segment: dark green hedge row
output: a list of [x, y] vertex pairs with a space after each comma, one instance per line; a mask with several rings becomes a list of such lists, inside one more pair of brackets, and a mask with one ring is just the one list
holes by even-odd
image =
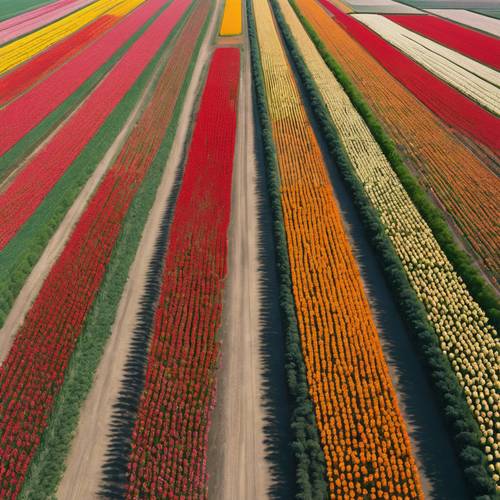
[[471, 492], [475, 497], [485, 499], [494, 497], [495, 485], [486, 468], [486, 458], [480, 443], [480, 431], [466, 400], [449, 361], [440, 349], [438, 337], [427, 319], [426, 312], [410, 284], [400, 260], [397, 255], [375, 210], [366, 195], [362, 184], [359, 180], [340, 141], [336, 127], [332, 122], [326, 106], [302, 57], [276, 0], [271, 0], [277, 21], [290, 54], [298, 72], [312, 109], [328, 148], [350, 192], [363, 224], [366, 234], [374, 249], [394, 298], [409, 329], [413, 335], [439, 401], [462, 466], [466, 480]]
[[298, 330], [295, 306], [292, 290], [291, 274], [286, 237], [284, 227], [280, 191], [280, 180], [270, 120], [268, 114], [258, 43], [252, 9], [252, 0], [248, 0], [247, 5], [248, 32], [250, 43], [253, 83], [262, 138], [267, 182], [272, 212], [274, 244], [275, 245], [279, 284], [279, 301], [285, 338], [287, 382], [291, 398], [291, 426], [293, 438], [292, 447], [296, 464], [297, 499], [328, 498], [328, 487], [326, 479], [326, 464], [316, 423], [313, 405], [309, 396], [305, 365], [302, 354], [300, 335]]
[[[123, 99], [116, 107], [98, 131], [48, 194], [34, 213], [8, 244], [0, 253], [0, 328], [2, 325], [26, 279], [43, 252], [47, 244], [88, 179], [107, 152], [110, 145], [119, 133], [148, 83], [160, 56], [158, 54], [150, 63]], [[128, 48], [162, 12], [157, 12], [124, 47]], [[175, 32], [170, 35], [165, 44], [169, 44]]]
[[396, 147], [372, 112], [360, 93], [340, 66], [333, 58], [311, 25], [301, 13], [294, 0], [289, 0], [291, 4], [306, 30], [325, 62], [342, 86], [356, 109], [365, 122], [418, 210], [431, 229], [436, 239], [457, 273], [461, 276], [474, 299], [482, 308], [498, 332], [500, 325], [500, 303], [497, 294], [478, 271], [470, 256], [458, 247], [446, 221], [441, 213], [432, 202], [402, 160]]
[[[129, 269], [135, 256], [147, 218], [155, 199], [174, 137], [190, 80], [201, 44], [208, 25], [208, 17], [203, 27], [170, 124], [159, 151], [152, 163], [145, 178], [136, 195], [125, 218], [120, 235], [114, 248], [102, 285], [86, 321], [84, 329], [78, 340], [65, 376], [65, 381], [56, 399], [54, 408], [36, 454], [31, 463], [20, 497], [24, 499], [44, 499], [53, 497], [65, 469], [65, 463], [78, 423], [81, 408], [92, 386], [94, 377], [115, 319], [118, 306], [128, 277]], [[192, 7], [175, 30], [178, 31], [192, 11]], [[156, 65], [164, 52], [165, 45], [155, 59]]]

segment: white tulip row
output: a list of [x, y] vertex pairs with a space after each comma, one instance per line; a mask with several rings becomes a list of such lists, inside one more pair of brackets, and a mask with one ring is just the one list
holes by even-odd
[[327, 106], [329, 112], [356, 173], [364, 186], [368, 197], [377, 211], [383, 223], [416, 293], [425, 306], [429, 319], [439, 337], [442, 350], [449, 360], [466, 395], [468, 403], [479, 424], [492, 478], [500, 485], [500, 404], [498, 368], [500, 361], [496, 331], [490, 324], [484, 312], [471, 296], [462, 280], [456, 273], [434, 237], [432, 232], [415, 207], [364, 121], [357, 112], [343, 89], [325, 63], [308, 36], [287, 0], [278, 0], [280, 7], [297, 43], [299, 49]]
[[446, 47], [426, 38], [403, 27], [382, 15], [374, 14], [354, 14], [353, 16], [392, 45], [400, 50], [409, 57], [438, 77], [492, 112], [500, 114], [500, 73], [489, 67]]

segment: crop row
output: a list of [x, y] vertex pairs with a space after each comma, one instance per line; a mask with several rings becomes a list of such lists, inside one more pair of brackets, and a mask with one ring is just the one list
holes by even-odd
[[345, 14], [335, 7], [327, 0], [318, 0], [321, 4], [335, 16], [335, 20], [385, 68], [391, 75], [399, 81], [433, 112], [444, 121], [460, 131], [484, 144], [494, 151], [500, 150], [500, 138], [497, 132], [497, 120], [495, 116], [488, 112], [448, 85], [435, 77], [370, 30], [353, 17]]
[[50, 4], [39, 9], [36, 15], [29, 16], [25, 14], [9, 20], [0, 23], [0, 45], [4, 44], [12, 40], [49, 24], [89, 4], [94, 0], [64, 0]]
[[386, 15], [387, 18], [412, 31], [452, 49], [457, 51], [473, 59], [498, 70], [500, 69], [500, 56], [499, 41], [493, 37], [477, 31], [469, 29], [444, 19], [429, 15], [419, 15], [418, 17], [413, 15]]
[[111, 71], [83, 104], [57, 132], [47, 145], [35, 155], [0, 196], [0, 251], [5, 246], [37, 208], [41, 202], [94, 135], [115, 107], [131, 87], [158, 50], [186, 9], [185, 1], [175, 0], [137, 41]]
[[217, 330], [220, 326], [224, 280], [226, 274], [227, 234], [230, 216], [232, 175], [236, 128], [236, 113], [240, 68], [239, 48], [218, 48], [214, 53], [203, 94], [171, 227], [148, 359], [145, 384], [134, 429], [128, 477], [128, 498], [152, 497], [203, 498], [207, 495], [206, 459], [210, 414], [215, 398], [215, 374], [218, 358]]
[[[171, 116], [158, 105], [172, 89], [168, 81], [173, 80], [180, 87], [183, 80], [178, 81], [168, 72], [163, 78], [155, 96], [141, 118], [141, 127], [136, 127], [92, 198], [63, 251], [51, 270], [15, 338], [9, 354], [0, 368], [0, 445], [0, 491], [3, 499], [19, 492], [31, 458], [38, 446], [56, 397], [63, 383], [65, 372], [88, 313], [97, 294], [126, 213], [160, 146]], [[184, 1], [168, 10], [159, 18], [152, 33], [165, 39], [168, 35], [168, 24], [189, 8], [189, 1]]]
[[[81, 53], [40, 82], [26, 93], [0, 111], [0, 155], [6, 153], [81, 86], [84, 82], [112, 57], [128, 39], [142, 27], [169, 0], [150, 0], [138, 8], [112, 29]], [[42, 68], [36, 59], [27, 62], [26, 67], [38, 72], [48, 70], [52, 63], [50, 55], [42, 59]], [[127, 0], [121, 7], [120, 11], [123, 15], [140, 5], [144, 0]], [[20, 83], [15, 79], [14, 84]], [[10, 72], [6, 77], [10, 79]], [[46, 54], [52, 53], [48, 50]], [[118, 16], [118, 12], [113, 13]]]
[[[24, 92], [84, 49], [90, 44], [97, 41], [99, 37], [130, 12], [143, 2], [132, 1], [121, 4], [98, 18], [80, 30], [39, 54], [33, 57], [24, 64], [15, 68], [0, 78], [0, 106], [4, 106], [11, 100]], [[112, 41], [108, 39], [105, 47], [113, 46]], [[82, 70], [83, 76], [77, 75], [84, 78], [87, 72]], [[75, 86], [82, 80], [76, 79]], [[69, 86], [69, 82], [66, 82], [65, 91]], [[98, 53], [102, 57], [101, 52]]]
[[[149, 106], [158, 113], [163, 113], [168, 126], [159, 149], [135, 195], [121, 227], [120, 234], [114, 247], [96, 298], [87, 316], [66, 373], [61, 390], [56, 399], [47, 427], [42, 436], [41, 444], [30, 465], [20, 498], [30, 498], [34, 494], [47, 499], [54, 495], [60, 480], [79, 420], [80, 409], [93, 385], [96, 370], [115, 321], [117, 309], [128, 277], [130, 267], [134, 259], [148, 215], [155, 200], [175, 134], [196, 59], [203, 37], [210, 19], [211, 2], [194, 2], [191, 14], [187, 12], [186, 23], [182, 22], [181, 31], [173, 44], [165, 67], [161, 72]], [[127, 406], [126, 412], [120, 412], [120, 424], [112, 439], [115, 445], [115, 436], [130, 436], [133, 423], [130, 400], [121, 396], [119, 401]], [[144, 114], [135, 127], [143, 130], [139, 138], [130, 142], [127, 147], [137, 149], [139, 140], [144, 142], [144, 148], [151, 146], [156, 139], [150, 132], [152, 114], [147, 118]], [[132, 377], [124, 383], [128, 391], [139, 397], [134, 389], [143, 383], [144, 373], [129, 372], [128, 361], [124, 371]], [[126, 471], [129, 449], [129, 440], [125, 449], [114, 445], [109, 456], [115, 458], [115, 452], [122, 470]], [[116, 462], [106, 471], [112, 476], [112, 491], [116, 494]], [[144, 345], [144, 359], [147, 351], [147, 336], [142, 334], [139, 344]], [[143, 305], [151, 316], [157, 296], [151, 306]], [[134, 341], [135, 361], [138, 343]], [[163, 227], [167, 235], [169, 223]], [[156, 274], [160, 282], [161, 270]]]
[[222, 21], [220, 31], [220, 36], [232, 36], [241, 34], [242, 30], [242, 7], [241, 0], [225, 0], [225, 3]]
[[467, 26], [485, 33], [498, 37], [500, 37], [500, 21], [492, 16], [484, 15], [464, 9], [445, 8], [443, 9], [425, 9], [434, 14], [449, 19], [462, 25]]
[[417, 62], [439, 78], [455, 88], [493, 113], [500, 114], [500, 76], [498, 72], [480, 63], [402, 27], [383, 16], [374, 14], [356, 14], [352, 16], [368, 27], [389, 43], [399, 49], [410, 58]]
[[[379, 64], [315, 1], [296, 0], [296, 4], [315, 30], [327, 50], [338, 64], [339, 74], [343, 71], [352, 83], [348, 85], [353, 92], [356, 87], [374, 115], [394, 142], [400, 155], [407, 160], [409, 166], [417, 171], [420, 183], [431, 195], [436, 197], [461, 231], [473, 254], [479, 256], [484, 267], [496, 278], [500, 273], [500, 265], [497, 257], [500, 245], [497, 228], [495, 222], [500, 216], [497, 200], [500, 195], [500, 182], [496, 175], [483, 163], [431, 112], [424, 106]], [[405, 175], [412, 198], [422, 212], [426, 212], [426, 220], [454, 266], [464, 279], [475, 298], [486, 310], [491, 320], [499, 321], [496, 296], [488, 291], [475, 268], [456, 247], [447, 225], [427, 201], [410, 176]], [[396, 151], [389, 145], [388, 140], [381, 137], [381, 144], [385, 154], [396, 161]], [[379, 125], [373, 125], [372, 133], [380, 135], [381, 129]]]
[[309, 122], [274, 24], [268, 2], [254, 2], [255, 17], [268, 105], [281, 181], [281, 198], [296, 310], [310, 396], [313, 402], [326, 461], [330, 493], [334, 497], [364, 497], [368, 495], [417, 498], [422, 495], [417, 471], [404, 421], [399, 411], [396, 396], [358, 268], [338, 208], [315, 135]]
[[441, 350], [447, 357], [464, 392], [471, 411], [475, 416], [482, 434], [481, 438], [493, 479], [498, 483], [497, 467], [499, 455], [497, 430], [495, 426], [500, 416], [498, 404], [498, 377], [495, 371], [499, 361], [497, 350], [496, 333], [479, 306], [473, 301], [461, 279], [457, 275], [436, 241], [431, 231], [416, 209], [375, 139], [343, 89], [321, 57], [289, 4], [286, 0], [277, 0], [302, 59], [307, 66], [308, 75], [324, 103], [354, 172], [370, 203], [376, 210], [384, 227], [384, 232], [390, 239], [417, 296], [424, 304], [428, 319], [438, 337]]
[[113, 7], [120, 4], [123, 0], [99, 0], [86, 7], [58, 21], [27, 35], [0, 48], [0, 75], [12, 69], [16, 66], [26, 61], [38, 53], [63, 39], [65, 37], [75, 32]]

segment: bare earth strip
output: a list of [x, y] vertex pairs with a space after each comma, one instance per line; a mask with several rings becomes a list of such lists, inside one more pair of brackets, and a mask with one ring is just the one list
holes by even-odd
[[57, 498], [66, 500], [96, 498], [102, 479], [102, 467], [105, 461], [105, 454], [109, 444], [110, 426], [113, 408], [118, 399], [125, 363], [129, 351], [141, 299], [145, 289], [147, 269], [153, 254], [162, 218], [175, 182], [177, 171], [183, 158], [183, 151], [202, 73], [211, 53], [211, 46], [221, 1], [217, 0], [217, 6], [202, 44], [179, 120], [177, 130], [163, 177], [157, 193], [154, 205], [148, 217], [135, 259], [130, 269], [128, 280], [121, 298], [112, 332], [99, 365], [91, 391], [82, 408], [78, 426], [67, 461], [67, 466], [57, 493]]
[[249, 500], [266, 498], [270, 483], [270, 473], [269, 466], [265, 459], [264, 412], [262, 395], [263, 387], [259, 337], [259, 316], [261, 306], [258, 289], [259, 272], [258, 249], [258, 228], [256, 182], [256, 165], [253, 140], [253, 121], [250, 65], [248, 48], [246, 46], [243, 58], [243, 71], [239, 97], [237, 141], [234, 167], [231, 218], [229, 237], [228, 276], [224, 294], [223, 321], [220, 336], [222, 342], [220, 366], [218, 373], [217, 402], [213, 415], [209, 441], [208, 469], [209, 477], [209, 499], [220, 500]]
[[154, 78], [161, 68], [157, 68], [151, 81], [145, 89], [122, 129], [97, 167], [66, 214], [58, 228], [49, 241], [39, 260], [32, 270], [30, 274], [13, 305], [0, 332], [0, 363], [2, 363], [9, 351], [16, 334], [51, 268], [58, 258], [71, 234], [74, 227], [85, 209], [90, 198], [102, 178], [113, 162], [140, 115], [142, 109], [146, 103], [153, 84]]

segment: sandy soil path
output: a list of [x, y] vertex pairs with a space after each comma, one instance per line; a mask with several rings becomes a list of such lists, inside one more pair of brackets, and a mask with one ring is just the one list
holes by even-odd
[[[19, 294], [3, 326], [0, 330], [0, 363], [5, 359], [16, 334], [39, 291], [47, 275], [59, 256], [66, 244], [76, 223], [85, 209], [90, 198], [104, 175], [110, 167], [121, 149], [125, 141], [140, 115], [141, 110], [146, 103], [154, 81], [153, 77], [151, 81], [144, 90], [140, 98], [120, 132], [117, 136], [106, 154], [96, 168], [66, 214], [58, 228], [49, 241], [39, 260], [34, 267]], [[154, 76], [158, 73], [159, 69], [155, 70]]]
[[67, 460], [67, 467], [57, 492], [57, 497], [63, 500], [96, 498], [102, 479], [102, 467], [109, 442], [110, 426], [113, 408], [118, 396], [123, 375], [123, 369], [129, 350], [141, 298], [143, 294], [148, 266], [153, 254], [161, 220], [166, 209], [169, 196], [172, 191], [179, 166], [183, 158], [183, 151], [202, 73], [211, 53], [211, 43], [216, 25], [217, 13], [221, 6], [221, 0], [217, 0], [217, 6], [204, 39], [188, 90], [175, 137], [163, 177], [157, 193], [155, 202], [149, 216], [121, 299], [113, 328], [97, 371], [93, 386], [81, 412], [79, 424]]
[[242, 62], [242, 79], [240, 87], [237, 139], [233, 180], [231, 224], [229, 234], [228, 275], [224, 295], [223, 320], [221, 332], [221, 363], [218, 374], [217, 403], [213, 414], [209, 442], [208, 468], [209, 476], [209, 498], [216, 500], [253, 500], [266, 498], [270, 482], [270, 470], [265, 458], [265, 437], [263, 432], [265, 413], [262, 403], [263, 384], [259, 334], [259, 319], [261, 304], [259, 299], [258, 220], [257, 216], [256, 165], [253, 140], [253, 115], [251, 89], [251, 76], [248, 46], [244, 47]]

